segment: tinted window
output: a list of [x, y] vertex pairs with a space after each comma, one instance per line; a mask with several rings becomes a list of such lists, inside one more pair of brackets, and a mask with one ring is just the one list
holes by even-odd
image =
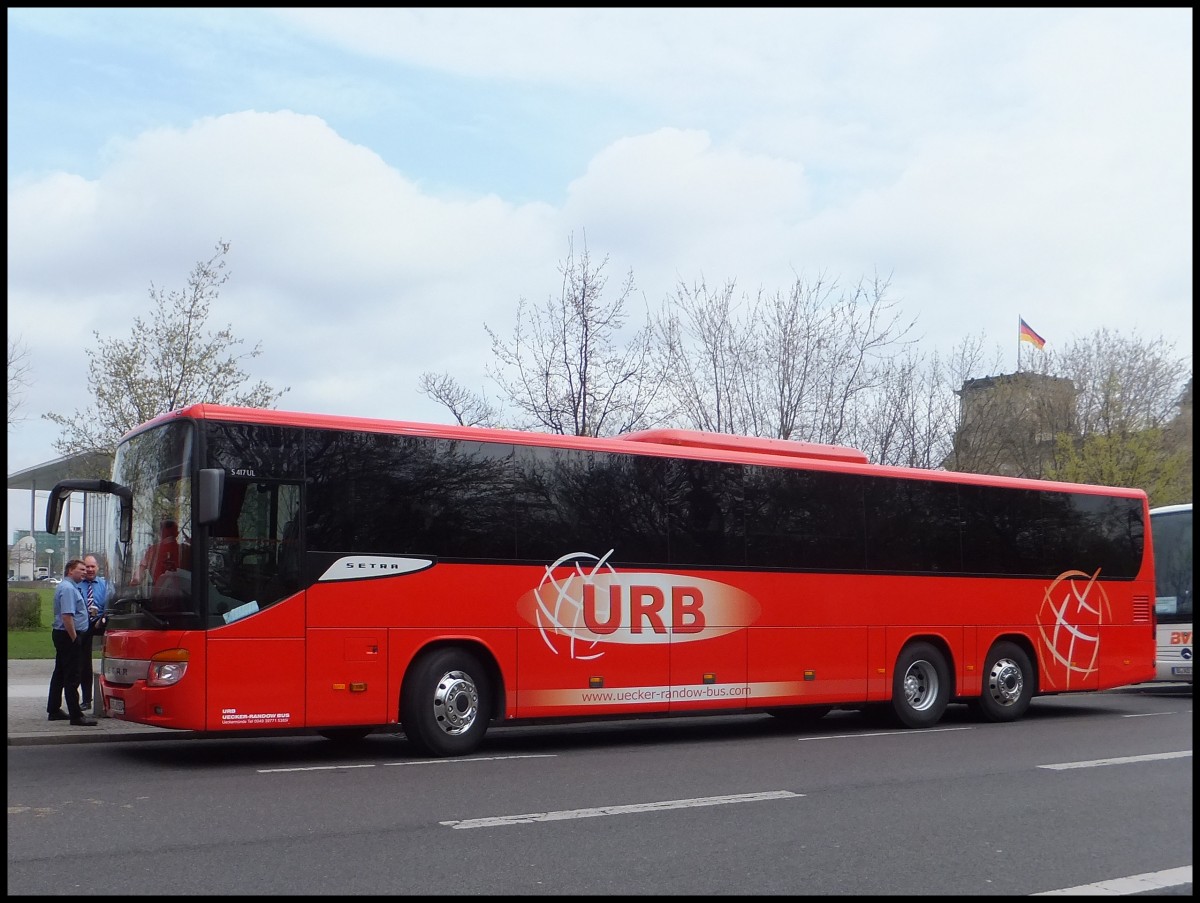
[[1054, 577], [1068, 570], [1079, 570], [1091, 574], [1099, 570], [1104, 577], [1128, 579], [1136, 576], [1140, 566], [1144, 542], [1141, 500], [1072, 493], [961, 485], [965, 568], [972, 573], [1042, 576]]
[[653, 457], [382, 434], [217, 424], [209, 427], [208, 460], [231, 471], [252, 469], [258, 479], [288, 479], [304, 473], [305, 549], [318, 552], [431, 555], [440, 558], [548, 562], [570, 553], [608, 554], [613, 564], [632, 566], [760, 567], [839, 571], [860, 569], [905, 573], [967, 573], [1051, 577], [1072, 569], [1129, 579], [1139, 571], [1143, 543], [1140, 500], [1100, 496]]
[[668, 535], [668, 557], [671, 565], [726, 566], [741, 566], [745, 564], [745, 528], [741, 466], [680, 459], [670, 461], [667, 467], [666, 495], [669, 514]]
[[313, 430], [309, 436], [308, 549], [317, 551], [430, 555], [470, 558], [512, 558], [516, 548], [513, 522], [511, 446], [369, 433], [342, 433]]
[[303, 431], [296, 428], [201, 421], [205, 428], [207, 466], [223, 468], [230, 473], [245, 477], [263, 479], [299, 479], [303, 477]]
[[956, 484], [921, 480], [870, 478], [866, 483], [865, 502], [867, 531], [866, 542], [866, 568], [873, 571], [962, 573], [961, 527]]
[[515, 451], [516, 480], [514, 488], [517, 558], [550, 562], [565, 554], [583, 552], [601, 557], [612, 551], [609, 563], [666, 563], [666, 511], [664, 497], [664, 461], [660, 459], [556, 449], [518, 447]]
[[864, 568], [865, 539], [863, 497], [864, 478], [854, 475], [814, 472], [752, 466], [746, 468], [746, 502], [747, 562], [750, 566], [828, 570], [851, 570]]
[[1041, 517], [1041, 492], [971, 485], [961, 485], [959, 491], [962, 526], [964, 570], [969, 573], [990, 574], [1041, 575], [1047, 570], [1037, 527]]

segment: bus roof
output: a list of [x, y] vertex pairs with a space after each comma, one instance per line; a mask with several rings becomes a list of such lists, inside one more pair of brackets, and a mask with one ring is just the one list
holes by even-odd
[[432, 423], [218, 405], [203, 403], [162, 414], [126, 435], [180, 418], [272, 425], [385, 433], [521, 445], [686, 458], [768, 466], [788, 466], [967, 484], [1072, 492], [1123, 497], [1146, 498], [1142, 489], [874, 464], [860, 451], [848, 447], [757, 437], [746, 437], [679, 429], [652, 429], [613, 437], [599, 438], [519, 430]]
[[802, 458], [809, 458], [867, 464], [869, 460], [865, 453], [849, 447], [760, 437], [744, 437], [725, 434], [679, 429], [651, 429], [617, 436], [619, 440], [729, 451], [748, 451]]
[[1192, 510], [1192, 503], [1188, 503], [1176, 504], [1151, 508], [1149, 513], [1153, 516], [1155, 515], [1177, 513]]

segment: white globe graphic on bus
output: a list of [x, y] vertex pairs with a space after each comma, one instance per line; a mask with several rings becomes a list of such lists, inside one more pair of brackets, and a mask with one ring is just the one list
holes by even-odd
[[[609, 550], [602, 558], [586, 552], [573, 552], [562, 556], [547, 567], [542, 580], [534, 594], [536, 601], [536, 622], [544, 641], [554, 654], [565, 654], [576, 660], [592, 660], [603, 656], [603, 650], [595, 651], [600, 640], [585, 626], [584, 617], [583, 586], [601, 573], [615, 574], [614, 569], [606, 563], [613, 550]], [[565, 642], [567, 649], [558, 648]]]
[[1043, 655], [1044, 670], [1055, 690], [1080, 688], [1088, 677], [1097, 674], [1100, 647], [1100, 626], [1111, 617], [1110, 604], [1104, 589], [1097, 581], [1099, 570], [1093, 575], [1072, 569], [1060, 575], [1046, 588], [1037, 619]]

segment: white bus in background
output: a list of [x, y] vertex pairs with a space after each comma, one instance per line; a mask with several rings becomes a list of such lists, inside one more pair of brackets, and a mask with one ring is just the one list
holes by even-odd
[[1150, 512], [1152, 538], [1155, 563], [1157, 632], [1157, 681], [1193, 681], [1193, 605], [1192, 582], [1193, 560], [1192, 503], [1153, 508]]

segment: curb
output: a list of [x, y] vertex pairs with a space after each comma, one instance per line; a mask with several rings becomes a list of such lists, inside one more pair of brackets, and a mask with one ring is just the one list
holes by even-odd
[[117, 732], [93, 729], [88, 732], [81, 728], [78, 733], [69, 733], [53, 734], [45, 732], [35, 733], [8, 733], [8, 746], [29, 746], [127, 742], [139, 742], [188, 739], [201, 735], [192, 731], [169, 731], [165, 729], [149, 731], [135, 730]]

